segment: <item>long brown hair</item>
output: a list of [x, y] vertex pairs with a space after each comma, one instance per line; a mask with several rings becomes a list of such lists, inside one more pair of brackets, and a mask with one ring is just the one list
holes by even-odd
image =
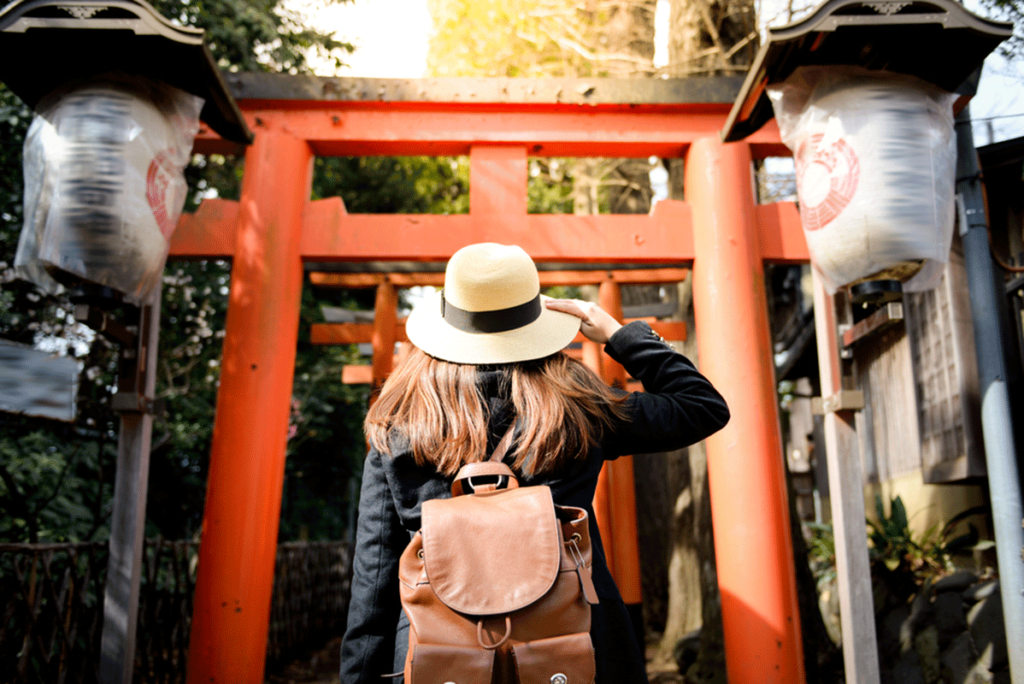
[[[453, 476], [462, 465], [486, 458], [489, 415], [479, 383], [478, 365], [453, 363], [434, 358], [415, 347], [386, 381], [376, 402], [370, 409], [363, 424], [369, 442], [382, 453], [392, 454], [392, 440], [399, 434], [418, 465], [433, 464], [440, 473]], [[624, 396], [614, 392], [582, 363], [560, 352], [540, 360], [491, 366], [501, 371], [517, 417], [517, 439], [509, 453], [514, 455], [514, 468], [527, 475], [549, 472], [571, 459], [583, 458], [616, 418], [625, 418]]]

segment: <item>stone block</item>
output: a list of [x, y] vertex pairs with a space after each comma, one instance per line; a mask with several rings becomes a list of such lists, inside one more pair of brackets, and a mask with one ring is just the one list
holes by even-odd
[[968, 628], [960, 592], [947, 592], [941, 594], [937, 594], [933, 603], [934, 613], [934, 624], [938, 630], [940, 647], [946, 648], [954, 639]]
[[941, 680], [941, 668], [938, 629], [933, 625], [928, 625], [914, 636], [914, 649], [918, 656], [922, 675], [926, 684], [935, 684]]
[[887, 613], [881, 621], [881, 628], [878, 632], [879, 652], [884, 657], [905, 653], [913, 647], [913, 631], [910, 619], [911, 612], [909, 604], [895, 608]]
[[977, 582], [979, 578], [975, 573], [967, 570], [960, 570], [952, 574], [937, 581], [933, 586], [934, 592], [937, 594], [948, 592], [962, 592]]
[[989, 669], [996, 671], [1003, 669], [1008, 665], [1008, 656], [1003, 613], [1000, 592], [994, 592], [971, 607], [967, 615], [967, 620], [972, 638], [978, 651], [983, 655]]
[[919, 659], [915, 651], [911, 650], [903, 654], [892, 670], [892, 680], [898, 684], [925, 684], [925, 680], [920, 665]]
[[969, 603], [975, 603], [994, 594], [999, 592], [999, 584], [998, 580], [991, 580], [991, 581], [975, 584], [964, 591], [962, 595], [965, 601]]
[[976, 661], [976, 654], [969, 632], [962, 632], [941, 655], [941, 669], [944, 682], [955, 682], [963, 684], [968, 684], [968, 677]]

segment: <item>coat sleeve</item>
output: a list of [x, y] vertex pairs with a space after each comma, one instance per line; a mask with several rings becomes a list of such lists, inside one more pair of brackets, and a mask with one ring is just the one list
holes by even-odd
[[636, 321], [620, 328], [606, 344], [605, 352], [624, 366], [629, 375], [641, 381], [645, 391], [630, 393], [625, 403], [631, 419], [617, 424], [603, 440], [605, 458], [614, 458], [624, 454], [661, 452], [682, 448], [702, 440], [724, 427], [731, 415], [723, 397], [689, 360], [666, 343], [644, 322]]
[[392, 673], [397, 624], [401, 613], [398, 583], [398, 563], [402, 551], [409, 541], [409, 536], [401, 524], [392, 494], [384, 473], [381, 454], [371, 448], [364, 465], [359, 507], [347, 628], [341, 647], [340, 679], [343, 684], [380, 683], [382, 674]]

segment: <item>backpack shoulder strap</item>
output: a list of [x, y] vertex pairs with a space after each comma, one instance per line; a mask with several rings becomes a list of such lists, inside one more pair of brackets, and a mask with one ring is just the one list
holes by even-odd
[[514, 437], [515, 427], [516, 427], [514, 419], [512, 423], [498, 444], [488, 460], [494, 462], [501, 462], [510, 447]]
[[461, 467], [451, 486], [452, 497], [456, 497], [468, 493], [464, 483], [473, 477], [490, 476], [499, 476], [499, 485], [483, 485], [478, 490], [470, 484], [470, 491], [491, 491], [498, 488], [512, 489], [518, 487], [518, 483], [512, 470], [502, 462], [513, 440], [515, 429], [515, 423], [513, 422], [488, 459], [484, 461], [467, 464]]

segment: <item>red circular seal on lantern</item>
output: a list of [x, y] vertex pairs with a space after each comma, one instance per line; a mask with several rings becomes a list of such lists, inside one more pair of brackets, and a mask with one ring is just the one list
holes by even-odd
[[172, 150], [161, 150], [155, 155], [148, 168], [146, 184], [146, 196], [155, 220], [165, 239], [169, 240], [176, 226], [175, 222], [171, 217], [171, 212], [179, 212], [182, 201], [180, 184], [176, 182], [174, 166], [171, 156]]
[[858, 186], [859, 174], [859, 162], [853, 149], [842, 137], [827, 145], [821, 145], [823, 134], [816, 134], [803, 141], [798, 150], [795, 161], [800, 201], [800, 212], [804, 229], [811, 231], [821, 229], [837, 217], [850, 202]]

